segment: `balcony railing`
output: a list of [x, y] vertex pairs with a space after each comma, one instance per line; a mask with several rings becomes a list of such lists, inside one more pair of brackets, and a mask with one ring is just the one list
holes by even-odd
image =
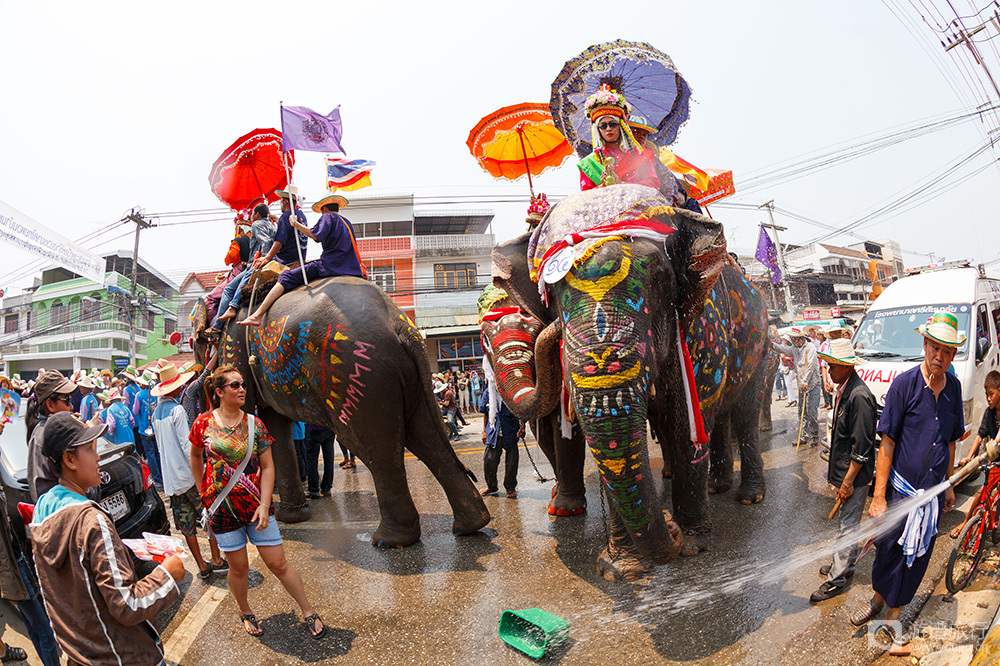
[[456, 234], [454, 235], [443, 235], [415, 236], [415, 250], [418, 257], [449, 255], [470, 255], [489, 254], [495, 244], [495, 238], [493, 234]]

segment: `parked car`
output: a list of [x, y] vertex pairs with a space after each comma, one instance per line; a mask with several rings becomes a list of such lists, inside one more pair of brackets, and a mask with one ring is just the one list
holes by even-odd
[[[165, 506], [155, 489], [148, 467], [135, 451], [134, 444], [116, 444], [102, 437], [97, 441], [97, 450], [100, 456], [101, 486], [88, 490], [88, 496], [99, 504], [112, 519], [120, 536], [124, 538], [141, 538], [142, 532], [169, 534], [170, 530]], [[0, 435], [0, 485], [3, 489], [6, 509], [13, 533], [24, 553], [31, 554], [25, 523], [33, 512], [33, 503], [27, 481], [27, 464], [28, 456], [23, 403], [22, 412], [16, 420], [6, 425]], [[143, 562], [136, 566], [139, 571], [149, 568], [149, 563]]]

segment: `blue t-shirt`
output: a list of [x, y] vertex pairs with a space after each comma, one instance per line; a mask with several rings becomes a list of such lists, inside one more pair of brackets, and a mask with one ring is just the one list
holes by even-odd
[[886, 396], [885, 406], [876, 430], [895, 441], [892, 467], [916, 489], [928, 489], [943, 481], [948, 472], [949, 443], [958, 440], [964, 432], [964, 418], [960, 381], [952, 374], [945, 372], [945, 385], [936, 400], [933, 392], [926, 384], [919, 365], [897, 376], [891, 384]]
[[347, 219], [336, 213], [325, 213], [311, 230], [322, 245], [323, 249], [319, 261], [322, 268], [321, 272], [323, 276], [344, 275], [350, 275], [360, 277], [364, 276], [355, 246], [353, 228]]
[[[303, 234], [293, 229], [290, 223], [290, 211], [285, 211], [279, 218], [275, 234], [274, 241], [282, 243], [282, 247], [274, 257], [278, 262], [285, 265], [293, 264], [299, 262], [299, 255], [292, 241], [292, 232], [295, 232], [301, 251], [303, 263], [306, 259], [308, 238]], [[300, 209], [296, 208], [297, 220], [300, 224], [307, 224], [306, 216]]]
[[292, 434], [293, 440], [301, 440], [305, 438], [306, 423], [299, 421], [293, 422]]
[[115, 422], [114, 431], [111, 435], [115, 444], [128, 443], [135, 443], [131, 413], [128, 407], [120, 401], [114, 401], [105, 412], [105, 420], [114, 418]]
[[135, 401], [133, 404], [133, 413], [135, 416], [136, 426], [139, 431], [140, 435], [147, 434], [147, 430], [151, 429], [151, 414], [156, 405], [156, 400], [151, 397], [149, 388], [145, 388], [136, 395], [136, 402], [138, 402], [138, 410], [135, 409]]

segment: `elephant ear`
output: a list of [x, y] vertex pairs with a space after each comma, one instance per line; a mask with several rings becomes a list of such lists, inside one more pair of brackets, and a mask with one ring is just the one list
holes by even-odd
[[537, 284], [530, 279], [527, 255], [527, 250], [531, 234], [527, 233], [494, 247], [492, 253], [492, 276], [494, 286], [501, 288], [523, 309], [540, 321], [547, 323], [552, 319], [540, 299]]
[[682, 326], [687, 330], [693, 320], [703, 311], [705, 301], [725, 266], [730, 263], [723, 225], [706, 216], [685, 209], [673, 208], [674, 216], [667, 222], [673, 224], [677, 230], [672, 237], [671, 254], [674, 265], [677, 269], [679, 292], [677, 304]]

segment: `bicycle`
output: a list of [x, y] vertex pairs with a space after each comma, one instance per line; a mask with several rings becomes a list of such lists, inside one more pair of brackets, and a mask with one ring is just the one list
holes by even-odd
[[1000, 543], [1000, 524], [998, 524], [997, 511], [1000, 500], [1000, 475], [990, 475], [990, 471], [1000, 466], [1000, 462], [992, 462], [980, 467], [988, 476], [978, 502], [972, 511], [958, 537], [957, 543], [949, 557], [946, 573], [946, 585], [949, 592], [953, 594], [966, 587], [973, 581], [985, 553], [985, 538], [988, 530], [993, 545]]

